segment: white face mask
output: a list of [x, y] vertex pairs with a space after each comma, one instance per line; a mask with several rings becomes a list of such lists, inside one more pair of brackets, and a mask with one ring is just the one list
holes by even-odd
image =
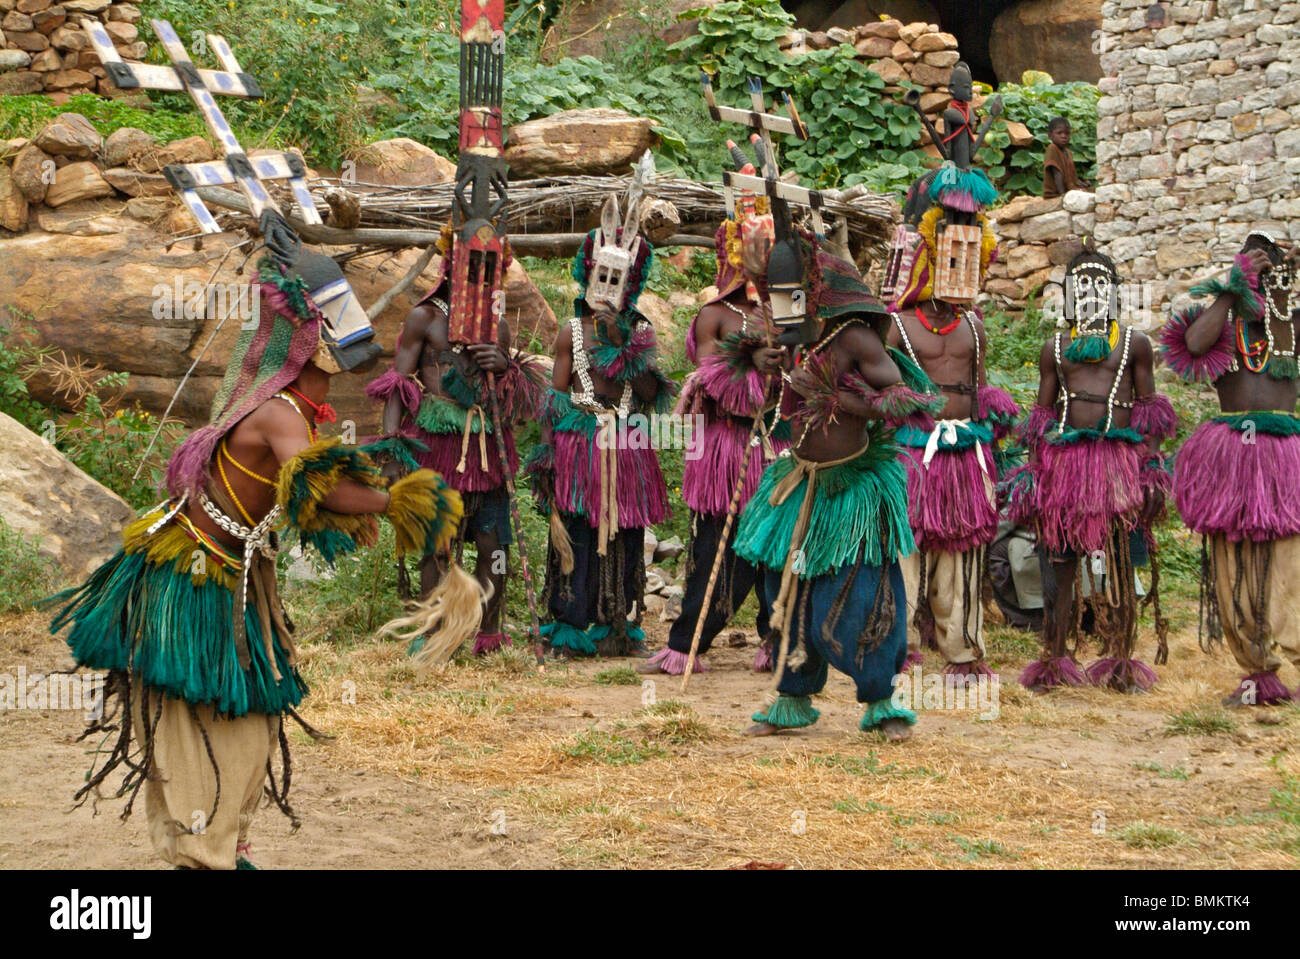
[[643, 240], [638, 235], [635, 221], [636, 209], [630, 209], [620, 231], [618, 201], [612, 195], [606, 202], [602, 211], [601, 227], [596, 231], [593, 242], [594, 255], [584, 298], [589, 307], [598, 311], [607, 309], [617, 313], [623, 309], [630, 273]]
[[1118, 318], [1118, 286], [1114, 277], [1104, 264], [1098, 261], [1085, 261], [1066, 274], [1064, 285], [1064, 315], [1079, 331], [1101, 335], [1108, 332], [1110, 322]]

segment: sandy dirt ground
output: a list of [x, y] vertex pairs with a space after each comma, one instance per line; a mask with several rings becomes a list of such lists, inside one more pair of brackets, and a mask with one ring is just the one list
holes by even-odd
[[[681, 693], [679, 679], [660, 675], [649, 688], [624, 659], [549, 666], [540, 676], [523, 653], [505, 653], [416, 675], [397, 643], [308, 644], [303, 672], [313, 689], [303, 716], [337, 738], [320, 744], [294, 729], [292, 802], [303, 822], [296, 834], [273, 806], [258, 813], [252, 858], [264, 868], [738, 867], [756, 863], [802, 867], [976, 868], [1109, 867], [1294, 868], [1300, 860], [1299, 708], [1224, 711], [1215, 704], [1237, 679], [1226, 656], [1201, 654], [1192, 635], [1178, 635], [1156, 691], [1128, 696], [1091, 689], [1032, 696], [1013, 681], [1028, 657], [1023, 639], [1000, 643], [994, 630], [991, 660], [1001, 673], [997, 719], [982, 720], [978, 710], [926, 710], [908, 744], [856, 731], [860, 711], [847, 678], [832, 672], [815, 727], [756, 741], [740, 736], [770, 679], [750, 671], [756, 637], [725, 633], [709, 657], [711, 668]], [[123, 824], [120, 800], [70, 811], [71, 797], [91, 764], [79, 710], [0, 709], [0, 867], [158, 868], [140, 812]], [[46, 634], [40, 614], [0, 621], [0, 672], [40, 672], [69, 666], [63, 645]], [[666, 626], [649, 628], [652, 647], [666, 640]], [[942, 665], [930, 653], [923, 672]]]

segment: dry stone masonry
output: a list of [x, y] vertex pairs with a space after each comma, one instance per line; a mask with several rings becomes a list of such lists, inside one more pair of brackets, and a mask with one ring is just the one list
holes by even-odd
[[1277, 0], [1176, 0], [1165, 4], [1165, 26], [1157, 31], [1147, 27], [1148, 0], [1108, 0], [1102, 6], [1102, 70], [1097, 146], [1096, 237], [1126, 278], [1152, 287], [1156, 307], [1167, 305], [1199, 278], [1227, 266], [1250, 230], [1262, 228], [1297, 241], [1300, 234], [1300, 3]]
[[[906, 84], [920, 88], [920, 107], [935, 122], [951, 101], [947, 86], [952, 68], [961, 58], [956, 37], [943, 31], [938, 24], [887, 19], [874, 21], [852, 28], [832, 27], [825, 31], [792, 31], [783, 39], [782, 48], [788, 55], [796, 55], [804, 49], [821, 49], [843, 44], [852, 45], [857, 52], [857, 58], [863, 61], [886, 82], [885, 95], [900, 98]], [[1001, 121], [1005, 123], [1013, 147], [1028, 146], [1034, 139], [1022, 123]], [[927, 153], [936, 160], [940, 155], [924, 132], [922, 138]], [[986, 99], [977, 93], [972, 102], [978, 109]]]
[[136, 4], [107, 0], [0, 0], [0, 96], [38, 93], [69, 94], [96, 92], [106, 96], [121, 95], [120, 91], [106, 79], [106, 73], [90, 46], [89, 41], [79, 23], [87, 18], [100, 20], [124, 59], [139, 60], [144, 58], [147, 44], [139, 38], [140, 9]]

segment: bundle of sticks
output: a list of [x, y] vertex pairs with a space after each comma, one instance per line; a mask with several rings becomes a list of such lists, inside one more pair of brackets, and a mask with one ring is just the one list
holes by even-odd
[[[451, 213], [453, 183], [392, 187], [331, 178], [309, 180], [309, 189], [326, 224], [314, 225], [290, 220], [306, 242], [357, 247], [357, 255], [381, 249], [427, 247], [436, 242]], [[595, 226], [606, 197], [625, 194], [630, 178], [615, 176], [565, 176], [511, 182], [507, 210], [512, 249], [519, 255], [569, 256], [577, 249], [588, 230]], [[726, 215], [722, 185], [677, 178], [659, 178], [647, 187], [646, 215], [652, 219], [641, 226], [657, 246], [712, 246], [714, 231]], [[822, 211], [833, 236], [836, 232], [858, 263], [881, 258], [900, 212], [895, 198], [852, 187], [842, 191], [821, 191], [825, 201]], [[208, 204], [247, 214], [245, 199], [232, 191], [214, 187], [198, 190]]]

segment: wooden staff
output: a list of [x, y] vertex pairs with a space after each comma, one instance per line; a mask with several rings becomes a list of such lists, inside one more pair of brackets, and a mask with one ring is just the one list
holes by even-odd
[[[540, 630], [540, 622], [535, 591], [529, 568], [521, 516], [518, 506], [516, 488], [504, 438], [504, 424], [500, 411], [500, 405], [495, 388], [495, 374], [489, 370], [486, 375], [496, 442], [508, 495], [511, 518], [517, 544], [521, 575], [523, 579], [530, 620], [530, 629], [537, 666], [544, 670], [544, 653]], [[505, 613], [505, 596], [502, 600], [502, 617]]]
[[[742, 458], [739, 476], [734, 486], [721, 536], [704, 596], [703, 604], [694, 629], [691, 645], [680, 691], [685, 692], [694, 666], [704, 626], [709, 613], [710, 605], [727, 547], [727, 540], [734, 521], [747, 475], [748, 465], [763, 419], [764, 411], [760, 409], [759, 413], [755, 416]], [[765, 382], [770, 386], [770, 375]]]
[[[694, 666], [705, 622], [709, 613], [710, 605], [727, 546], [727, 541], [739, 506], [739, 502], [747, 475], [749, 461], [762, 425], [765, 411], [761, 406], [755, 416], [742, 458], [740, 469], [733, 491], [704, 597], [703, 604], [694, 629], [691, 645], [680, 691], [685, 692]], [[771, 324], [768, 320], [768, 313], [765, 308], [762, 312], [765, 330], [765, 343], [769, 348], [773, 345]], [[764, 401], [771, 387], [771, 374], [765, 377]], [[781, 416], [778, 408], [777, 417]]]

